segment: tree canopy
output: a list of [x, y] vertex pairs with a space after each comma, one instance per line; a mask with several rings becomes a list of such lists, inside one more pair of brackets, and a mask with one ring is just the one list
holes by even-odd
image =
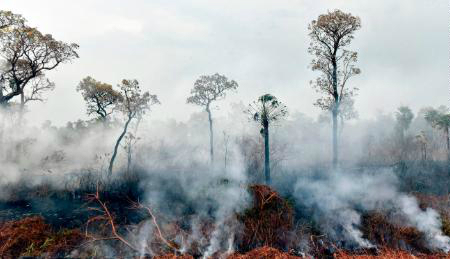
[[248, 112], [253, 120], [259, 123], [263, 126], [268, 125], [272, 122], [278, 121], [283, 118], [287, 115], [287, 107], [282, 103], [274, 96], [270, 94], [265, 94], [258, 98], [259, 99], [249, 106]]
[[194, 87], [191, 91], [191, 96], [187, 98], [187, 103], [190, 103], [202, 106], [207, 106], [213, 101], [224, 99], [226, 95], [226, 91], [231, 90], [237, 89], [238, 85], [236, 81], [232, 80], [228, 80], [228, 78], [217, 73], [212, 75], [204, 75], [194, 82]]
[[108, 116], [112, 113], [117, 104], [123, 99], [122, 95], [117, 91], [112, 88], [112, 85], [98, 81], [88, 76], [79, 83], [77, 87], [77, 91], [81, 92], [83, 98], [86, 102], [88, 115], [97, 114], [101, 120], [106, 120]]
[[347, 88], [346, 84], [349, 78], [360, 73], [360, 69], [355, 66], [358, 56], [356, 52], [345, 49], [354, 37], [354, 32], [361, 28], [361, 23], [360, 18], [338, 10], [319, 16], [317, 20], [313, 20], [308, 28], [310, 32], [309, 35], [311, 39], [310, 46], [308, 50], [310, 54], [314, 55], [311, 65], [312, 70], [323, 72], [316, 80], [311, 82], [315, 90], [325, 95], [318, 99], [315, 104], [325, 110], [338, 109], [339, 104], [343, 99], [353, 96], [357, 88]]
[[[23, 17], [3, 10], [0, 14], [0, 56], [3, 62], [0, 78], [0, 104], [7, 104], [14, 96], [24, 95], [27, 85], [41, 86], [38, 80], [42, 80], [46, 72], [55, 68], [59, 65], [79, 57], [77, 51], [78, 45], [74, 43], [67, 43], [54, 39], [52, 35], [41, 33], [38, 29], [27, 26]], [[42, 91], [52, 89], [47, 83], [46, 87], [36, 87], [31, 90], [31, 94]], [[24, 99], [22, 97], [22, 105]], [[40, 81], [41, 83], [46, 81]]]

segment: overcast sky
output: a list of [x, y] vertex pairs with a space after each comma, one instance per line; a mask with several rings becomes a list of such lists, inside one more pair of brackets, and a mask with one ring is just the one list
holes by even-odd
[[319, 96], [308, 83], [318, 75], [307, 67], [312, 57], [306, 52], [309, 42], [307, 24], [321, 14], [337, 8], [361, 17], [363, 27], [357, 32], [350, 48], [359, 52], [359, 65], [363, 74], [351, 79], [348, 83], [361, 89], [354, 103], [362, 119], [371, 118], [379, 111], [391, 112], [400, 105], [408, 105], [415, 111], [424, 106], [450, 105], [449, 71], [450, 65], [449, 35], [448, 26], [450, 19], [449, 4], [447, 0], [215, 0], [128, 0], [74, 0], [1, 0], [0, 7], [23, 15], [30, 24], [62, 41], [79, 43], [80, 58], [71, 64], [64, 64], [47, 76], [56, 83], [56, 89], [47, 95], [48, 102], [30, 105], [29, 120], [38, 125], [48, 119], [58, 126], [70, 121], [86, 118], [83, 100], [74, 88], [82, 78], [89, 75], [99, 80], [115, 85], [123, 78], [138, 79], [144, 89], [158, 95], [162, 105], [149, 115], [159, 119], [168, 118], [184, 120], [200, 108], [184, 103], [194, 82], [200, 75], [218, 72], [238, 82], [240, 86], [236, 94], [230, 94], [225, 101], [218, 103], [221, 112], [225, 114], [230, 102], [242, 101], [248, 103], [265, 93], [272, 93], [287, 105], [291, 112], [299, 111], [315, 116], [321, 111], [312, 105]]

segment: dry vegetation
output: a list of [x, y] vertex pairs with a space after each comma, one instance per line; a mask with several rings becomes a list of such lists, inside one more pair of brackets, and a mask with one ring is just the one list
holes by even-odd
[[34, 216], [32, 217], [27, 217], [23, 219], [15, 221], [10, 221], [0, 225], [0, 257], [5, 258], [16, 258], [23, 255], [30, 256], [38, 256], [45, 254], [51, 257], [55, 257], [60, 253], [64, 253], [71, 250], [82, 242], [86, 237], [77, 229], [62, 229], [58, 231], [54, 231], [50, 225], [46, 224], [42, 217]]
[[290, 204], [271, 188], [264, 185], [250, 185], [250, 191], [253, 196], [253, 207], [245, 211], [242, 215], [238, 215], [238, 219], [242, 222], [244, 226], [241, 243], [239, 245], [241, 251], [248, 251], [257, 247], [264, 246], [268, 246], [280, 248], [284, 248], [290, 239], [290, 233], [293, 227], [293, 210]]
[[[214, 253], [210, 258], [248, 259], [269, 258], [285, 259], [300, 258], [368, 258], [450, 258], [448, 255], [434, 253], [427, 248], [425, 238], [415, 228], [401, 225], [401, 218], [389, 212], [373, 211], [366, 213], [362, 220], [362, 230], [365, 238], [376, 244], [378, 248], [363, 250], [344, 250], [338, 247], [324, 235], [315, 235], [311, 230], [301, 233], [307, 240], [309, 251], [299, 252], [297, 246], [300, 237], [294, 224], [295, 214], [292, 205], [276, 191], [266, 185], [251, 185], [248, 189], [253, 199], [252, 207], [235, 216], [243, 226], [236, 234], [236, 252], [228, 253], [221, 251]], [[70, 255], [74, 249], [83, 250], [92, 250], [77, 254], [92, 256], [96, 253], [89, 245], [105, 242], [113, 242], [115, 248], [120, 250], [119, 254], [139, 254], [139, 250], [126, 235], [126, 229], [134, 227], [115, 220], [115, 214], [108, 206], [108, 202], [102, 200], [98, 191], [93, 195], [87, 197], [91, 208], [95, 213], [81, 229], [64, 229], [56, 230], [40, 216], [32, 216], [17, 220], [7, 221], [0, 225], [0, 258], [16, 258], [20, 256], [43, 256], [50, 258]], [[202, 220], [199, 230], [204, 240], [193, 240], [188, 250], [180, 254], [181, 243], [177, 237], [187, 240], [192, 233], [188, 229], [183, 229], [178, 222], [168, 221], [156, 215], [151, 208], [131, 201], [128, 208], [142, 211], [146, 216], [147, 221], [154, 226], [154, 230], [148, 240], [148, 250], [142, 258], [151, 258], [150, 253], [157, 259], [188, 259], [201, 257], [205, 247], [205, 240], [209, 240], [214, 229], [214, 221]], [[448, 206], [448, 199], [444, 197], [418, 195], [422, 207], [430, 206], [440, 211], [443, 222], [443, 230], [448, 232], [448, 218], [445, 210]]]

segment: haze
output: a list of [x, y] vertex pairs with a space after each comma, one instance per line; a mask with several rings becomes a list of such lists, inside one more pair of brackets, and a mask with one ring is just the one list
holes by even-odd
[[2, 0], [1, 9], [10, 10], [26, 17], [30, 25], [38, 27], [43, 33], [52, 33], [57, 40], [79, 43], [80, 58], [49, 73], [48, 77], [56, 83], [56, 90], [46, 95], [48, 102], [30, 104], [26, 120], [35, 125], [40, 125], [47, 119], [58, 125], [81, 118], [86, 119], [84, 102], [75, 89], [81, 79], [89, 75], [99, 80], [115, 85], [123, 78], [137, 78], [145, 89], [158, 95], [162, 104], [151, 113], [152, 118], [187, 120], [192, 112], [199, 111], [198, 107], [186, 104], [186, 98], [194, 82], [200, 75], [218, 72], [239, 82], [238, 94], [230, 94], [227, 100], [219, 103], [220, 110], [217, 115], [228, 113], [229, 103], [242, 101], [246, 104], [265, 93], [272, 93], [285, 103], [292, 113], [297, 111], [315, 116], [321, 111], [312, 105], [319, 96], [308, 83], [319, 75], [308, 68], [312, 57], [306, 52], [309, 42], [307, 24], [321, 13], [337, 8], [361, 17], [362, 29], [358, 31], [350, 48], [359, 52], [359, 66], [363, 73], [348, 83], [361, 89], [354, 103], [362, 119], [371, 118], [380, 111], [392, 112], [400, 105], [409, 105], [415, 112], [422, 107], [431, 105], [435, 106], [448, 103], [448, 71], [449, 65], [448, 2], [441, 0], [341, 0], [237, 1], [233, 0], [213, 1], [202, 0], [194, 1], [148, 1], [140, 0], [124, 2], [118, 0], [86, 1], [50, 1]]

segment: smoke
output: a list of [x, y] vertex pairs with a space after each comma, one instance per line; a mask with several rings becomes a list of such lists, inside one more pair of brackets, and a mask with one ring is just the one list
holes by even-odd
[[[139, 139], [133, 147], [131, 171], [143, 174], [137, 187], [144, 192], [140, 202], [154, 210], [160, 223], [177, 222], [189, 233], [186, 237], [177, 234], [176, 239], [181, 246], [178, 252], [182, 253], [192, 250], [196, 245], [205, 258], [219, 251], [233, 252], [237, 233], [241, 227], [235, 215], [250, 206], [250, 198], [246, 188], [248, 184], [262, 179], [262, 144], [258, 126], [249, 122], [243, 112], [246, 106], [241, 103], [232, 105], [232, 112], [227, 116], [215, 119], [215, 164], [209, 165], [207, 117], [204, 113], [193, 114], [185, 123], [173, 120], [142, 122], [136, 134]], [[294, 114], [291, 118], [274, 126], [271, 132], [271, 149], [272, 175], [278, 191], [288, 193], [292, 189], [296, 206], [312, 212], [311, 217], [320, 226], [320, 231], [343, 247], [372, 247], [376, 245], [365, 239], [361, 227], [361, 215], [370, 210], [393, 211], [407, 219], [401, 223], [415, 228], [424, 234], [430, 249], [449, 251], [449, 238], [442, 233], [439, 214], [432, 209], [422, 210], [415, 199], [399, 190], [401, 182], [391, 169], [376, 169], [331, 171], [321, 170], [318, 164], [328, 163], [330, 156], [329, 147], [323, 143], [330, 143], [330, 125], [301, 114]], [[82, 179], [90, 174], [101, 176], [105, 171], [115, 141], [121, 129], [121, 121], [116, 121], [109, 128], [94, 122], [73, 122], [64, 127], [55, 127], [48, 123], [40, 127], [30, 127], [25, 124], [19, 125], [10, 114], [2, 114], [0, 132], [0, 200], [7, 200], [18, 191], [10, 186], [38, 186], [46, 182], [56, 189], [68, 188], [75, 190], [83, 184]], [[350, 124], [340, 133], [341, 141], [342, 160], [349, 166], [366, 160], [372, 163], [389, 164], [392, 160], [395, 149], [392, 132], [394, 121], [391, 115], [384, 115], [373, 121], [361, 121]], [[128, 238], [135, 244], [141, 254], [156, 254], [149, 245], [154, 234], [154, 227], [151, 221], [144, 221]], [[126, 150], [121, 146], [112, 177], [118, 178], [126, 173], [127, 163]], [[412, 125], [410, 131], [415, 132], [424, 129], [430, 134], [430, 128], [418, 119]], [[410, 158], [419, 157], [417, 149], [410, 149]], [[207, 235], [203, 230], [205, 224], [210, 227]], [[435, 152], [437, 158], [442, 150], [437, 148]], [[307, 172], [304, 168], [317, 168]], [[291, 171], [295, 178], [285, 173]], [[19, 129], [20, 134], [14, 134]]]
[[450, 251], [450, 238], [442, 233], [441, 228], [441, 223], [439, 214], [435, 210], [428, 208], [424, 211], [420, 209], [417, 203], [416, 199], [410, 196], [402, 195], [397, 202], [397, 204], [402, 212], [405, 214], [411, 225], [415, 227], [424, 234], [429, 242], [430, 249], [439, 249], [447, 253]]
[[398, 179], [390, 169], [379, 170], [343, 172], [339, 170], [335, 171], [326, 171], [319, 175], [315, 174], [300, 176], [295, 185], [294, 194], [298, 203], [309, 208], [313, 208], [313, 216], [320, 225], [322, 231], [335, 241], [347, 247], [363, 247], [367, 248], [375, 246], [371, 242], [364, 238], [360, 228], [362, 214], [373, 210], [384, 211], [392, 211], [406, 218], [405, 224], [414, 227], [425, 235], [430, 249], [449, 252], [450, 238], [442, 234], [439, 213], [429, 208], [424, 211], [420, 209], [415, 198], [398, 191]]

